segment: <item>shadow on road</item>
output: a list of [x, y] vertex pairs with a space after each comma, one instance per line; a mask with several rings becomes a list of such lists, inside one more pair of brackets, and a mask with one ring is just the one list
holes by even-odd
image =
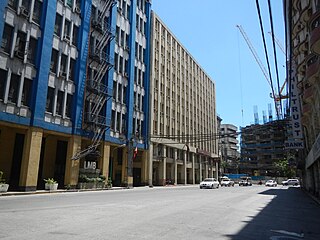
[[227, 235], [228, 239], [235, 240], [253, 239], [258, 240], [262, 239], [281, 240], [297, 239], [320, 240], [320, 206], [306, 195], [300, 188], [293, 187], [287, 188], [282, 188], [268, 189], [259, 193], [265, 195], [270, 195], [274, 196], [268, 205], [262, 209], [260, 211], [256, 216], [247, 216], [252, 219], [246, 222], [245, 227], [240, 230], [236, 235]]

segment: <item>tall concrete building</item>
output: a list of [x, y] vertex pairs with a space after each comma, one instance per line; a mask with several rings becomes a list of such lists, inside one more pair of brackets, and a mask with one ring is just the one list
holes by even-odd
[[237, 131], [238, 129], [235, 125], [231, 124], [221, 124], [220, 129], [220, 137], [221, 153], [222, 163], [224, 170], [225, 173], [238, 173], [238, 161], [240, 157], [240, 154], [238, 146], [238, 139], [237, 141], [238, 133]]
[[[0, 37], [1, 41], [0, 56], [0, 167], [12, 189], [29, 190], [42, 189], [44, 178], [53, 177], [58, 181], [61, 188], [67, 185], [75, 186], [78, 182], [79, 173], [93, 172], [111, 179], [117, 184], [139, 185], [147, 181], [146, 158], [148, 123], [149, 61], [150, 13], [150, 1], [143, 0], [6, 0], [0, 2]], [[137, 150], [133, 161], [133, 148]]]
[[152, 13], [152, 44], [151, 73], [150, 110], [151, 114], [150, 123], [150, 140], [151, 138], [149, 157], [149, 184], [163, 185], [167, 181], [176, 184], [192, 184], [197, 183], [207, 177], [218, 177], [218, 153], [217, 128], [215, 83], [205, 72], [191, 55], [168, 28], [155, 13]]
[[[298, 166], [301, 169], [303, 178], [303, 186], [320, 199], [320, 162], [319, 158], [320, 126], [320, 92], [319, 87], [320, 51], [320, 8], [320, 1], [316, 0], [284, 0], [287, 47], [288, 71], [287, 76], [290, 86], [298, 86], [295, 88], [290, 88], [290, 96], [292, 101], [300, 103], [296, 110], [291, 108], [291, 116], [298, 120], [298, 124], [302, 125], [304, 144], [304, 149], [299, 149]], [[292, 92], [297, 89], [298, 93]]]
[[252, 125], [241, 128], [241, 156], [239, 168], [240, 173], [244, 173], [253, 176], [277, 176], [277, 170], [274, 165], [276, 161], [287, 159], [287, 153], [284, 147], [285, 142], [287, 139], [287, 128], [288, 120], [276, 120], [274, 121], [268, 122], [261, 125], [257, 124]]

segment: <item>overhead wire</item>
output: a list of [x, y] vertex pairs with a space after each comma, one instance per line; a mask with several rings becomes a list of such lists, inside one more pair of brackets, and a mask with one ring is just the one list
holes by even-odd
[[278, 94], [279, 98], [280, 110], [282, 111], [281, 91], [280, 86], [279, 75], [278, 68], [277, 57], [275, 43], [274, 29], [273, 24], [273, 18], [271, 4], [270, 0], [268, 0], [268, 4], [269, 12], [270, 21], [272, 36], [273, 49], [274, 53], [274, 57], [276, 73], [277, 80]]
[[274, 90], [272, 78], [271, 71], [268, 54], [267, 50], [265, 37], [264, 32], [263, 25], [260, 8], [259, 1], [260, 0], [256, 0], [256, 4], [259, 20], [260, 26], [263, 42], [265, 55], [267, 63], [269, 76], [271, 88], [272, 93], [274, 101], [276, 112], [278, 120], [280, 119], [279, 112], [276, 101], [275, 91]]

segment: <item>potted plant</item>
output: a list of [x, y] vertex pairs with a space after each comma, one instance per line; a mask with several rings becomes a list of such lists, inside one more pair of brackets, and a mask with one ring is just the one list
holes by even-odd
[[110, 176], [107, 182], [107, 188], [112, 188], [112, 180]]
[[5, 179], [3, 177], [3, 173], [4, 172], [0, 171], [0, 192], [7, 192], [9, 187], [9, 186], [10, 185], [5, 183]]
[[49, 179], [44, 179], [45, 183], [45, 190], [56, 191], [58, 187], [58, 183], [52, 178], [47, 178]]

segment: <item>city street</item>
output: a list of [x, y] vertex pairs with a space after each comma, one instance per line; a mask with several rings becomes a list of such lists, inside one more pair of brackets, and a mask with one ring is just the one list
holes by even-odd
[[275, 188], [268, 188], [263, 186], [241, 187], [221, 187], [217, 189], [201, 189], [197, 186], [178, 186], [176, 187], [160, 187], [150, 188], [144, 187], [124, 190], [39, 194], [16, 196], [6, 196], [0, 197], [0, 239], [28, 239], [32, 240], [71, 239], [93, 239], [97, 240], [110, 239], [213, 239], [270, 239], [274, 240], [279, 239], [320, 239], [320, 206], [304, 193], [300, 188], [279, 186]]

